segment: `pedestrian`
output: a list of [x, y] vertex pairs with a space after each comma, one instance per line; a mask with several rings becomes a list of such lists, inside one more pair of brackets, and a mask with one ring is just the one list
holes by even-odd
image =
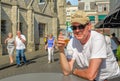
[[113, 52], [113, 53], [115, 56], [116, 58], [116, 54], [118, 46], [112, 38], [112, 35], [106, 35], [102, 32], [99, 33], [103, 34], [106, 40], [106, 44], [108, 44], [111, 48]]
[[115, 42], [115, 40], [118, 41], [119, 44], [119, 41], [115, 39], [117, 38], [114, 39], [114, 38], [111, 34], [111, 44], [112, 50], [114, 54], [114, 56], [115, 56], [117, 61], [118, 61], [117, 54], [117, 49], [119, 45]]
[[[72, 73], [77, 76], [92, 81], [107, 81], [107, 79], [112, 78], [114, 78], [120, 75], [120, 71], [119, 66], [116, 60], [112, 51], [111, 47], [106, 45], [105, 39], [103, 35], [95, 31], [91, 30], [92, 28], [92, 26], [88, 17], [84, 11], [76, 11], [71, 17], [71, 27], [73, 31], [74, 36], [69, 42], [67, 46], [67, 53], [66, 55], [64, 51], [65, 43], [64, 39], [62, 35], [59, 35], [58, 40], [58, 46], [60, 53], [60, 62], [62, 70], [64, 75], [68, 75], [71, 73]], [[79, 68], [74, 66], [75, 61], [76, 61]]]
[[[45, 47], [47, 45], [48, 35], [45, 35], [44, 40]], [[47, 48], [46, 51], [48, 50]]]
[[117, 38], [115, 33], [113, 33], [112, 32], [111, 37], [119, 47], [120, 43], [120, 42], [118, 38]]
[[48, 35], [45, 35], [44, 40], [45, 46], [47, 43]]
[[68, 36], [70, 40], [72, 37], [71, 33], [69, 31]]
[[9, 56], [10, 64], [12, 64], [14, 60], [13, 61], [14, 58], [14, 54], [13, 56], [14, 52], [15, 44], [15, 39], [13, 38], [13, 34], [12, 33], [8, 33], [8, 36], [5, 40], [5, 44], [7, 44], [7, 49]]
[[46, 44], [45, 49], [48, 49], [48, 63], [51, 63], [51, 61], [54, 62], [54, 52], [55, 40], [53, 39], [55, 39], [52, 34], [50, 34], [47, 41], [47, 46]]
[[25, 65], [27, 61], [26, 62], [26, 57], [24, 53], [25, 51], [25, 47], [26, 49], [25, 45], [26, 39], [24, 35], [20, 33], [22, 32], [18, 31], [17, 30], [17, 35], [15, 39], [16, 51], [16, 59], [17, 67], [21, 66], [22, 65], [20, 61], [20, 58], [23, 58], [21, 59], [24, 63]]

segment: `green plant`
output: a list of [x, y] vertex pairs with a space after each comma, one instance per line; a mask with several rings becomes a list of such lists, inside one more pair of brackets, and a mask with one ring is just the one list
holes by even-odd
[[120, 61], [120, 44], [117, 49], [117, 54], [116, 55], [119, 61]]

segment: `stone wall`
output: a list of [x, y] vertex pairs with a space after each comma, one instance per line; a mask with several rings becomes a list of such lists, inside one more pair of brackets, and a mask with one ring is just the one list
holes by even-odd
[[[51, 12], [51, 9], [54, 7], [50, 7], [55, 5], [49, 5], [52, 3], [47, 3], [46, 1], [46, 3], [43, 8], [44, 8], [44, 11], [40, 10], [38, 3], [38, 1], [36, 0], [30, 0], [29, 4], [26, 5], [24, 1], [25, 0], [1, 0], [1, 17], [0, 19], [2, 20], [6, 20], [6, 32], [2, 34], [2, 32], [1, 33], [2, 35], [1, 36], [2, 41], [0, 42], [2, 47], [4, 50], [3, 52], [2, 50], [2, 55], [7, 54], [6, 46], [4, 45], [4, 41], [7, 36], [8, 32], [12, 32], [15, 38], [16, 34], [16, 31], [19, 29], [23, 30], [22, 31], [22, 33], [26, 36], [27, 40], [26, 47], [27, 45], [27, 51], [30, 52], [35, 50], [36, 48], [36, 44], [41, 44], [41, 46], [43, 46], [42, 44], [44, 44], [43, 37], [40, 37], [39, 34], [39, 28], [38, 28], [40, 23], [45, 25], [45, 33], [43, 34], [48, 34], [53, 33], [51, 34], [56, 35], [57, 31], [57, 15], [56, 17], [51, 14], [52, 13], [54, 12]], [[21, 24], [21, 29], [20, 27], [20, 22]], [[53, 31], [54, 29], [54, 33]]]
[[4, 31], [5, 32], [1, 31], [1, 40], [2, 48], [2, 52], [5, 54], [7, 54], [6, 44], [5, 46], [4, 42], [7, 37], [7, 34], [10, 32], [12, 32], [12, 28], [11, 24], [12, 26], [11, 17], [11, 6], [7, 5], [1, 4], [1, 20], [3, 21], [4, 20], [6, 22], [5, 27], [6, 30]]

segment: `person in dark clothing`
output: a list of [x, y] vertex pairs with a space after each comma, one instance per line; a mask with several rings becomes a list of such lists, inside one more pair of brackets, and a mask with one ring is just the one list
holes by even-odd
[[[111, 39], [116, 43], [117, 47], [120, 45], [120, 42], [116, 36], [116, 34], [114, 33], [111, 34]], [[113, 52], [115, 56], [117, 61], [118, 61], [118, 59], [116, 55], [117, 53], [117, 49], [115, 50], [113, 50]]]
[[114, 33], [110, 34], [112, 35], [112, 39], [114, 40], [117, 45], [120, 45], [120, 42], [116, 36], [116, 34]]

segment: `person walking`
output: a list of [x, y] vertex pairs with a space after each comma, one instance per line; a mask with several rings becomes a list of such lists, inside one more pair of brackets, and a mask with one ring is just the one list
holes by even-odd
[[116, 36], [116, 35], [117, 34], [113, 33], [112, 32], [111, 37], [118, 46], [120, 45], [120, 42]]
[[51, 61], [54, 62], [54, 52], [55, 40], [53, 39], [55, 39], [52, 34], [50, 34], [47, 41], [47, 46], [46, 44], [45, 49], [48, 49], [48, 63], [51, 63]]
[[114, 39], [114, 36], [112, 39], [112, 35], [110, 36], [111, 40], [111, 47], [115, 57], [116, 57], [116, 61], [118, 61], [117, 54], [117, 49], [119, 45], [118, 46]]
[[[89, 19], [87, 14], [83, 11], [76, 11], [71, 17], [71, 27], [73, 31], [74, 36], [69, 42], [67, 46], [67, 51], [66, 55], [64, 51], [65, 43], [64, 39], [62, 35], [59, 35], [58, 40], [58, 45], [57, 43], [60, 53], [60, 62], [62, 70], [64, 75], [68, 75], [71, 73], [72, 73], [77, 76], [88, 80], [91, 81], [106, 81], [109, 79], [114, 78], [116, 79], [119, 75], [120, 77], [120, 69], [115, 57], [110, 46], [106, 44], [105, 39], [103, 35], [95, 31], [91, 30], [92, 28], [92, 26]], [[75, 67], [74, 64], [76, 60], [77, 64], [80, 67]]]
[[22, 32], [18, 31], [17, 30], [17, 35], [15, 39], [16, 51], [16, 59], [17, 67], [21, 66], [22, 65], [20, 61], [20, 58], [23, 58], [21, 59], [24, 63], [25, 65], [26, 63], [26, 57], [24, 53], [25, 51], [25, 47], [26, 49], [25, 45], [26, 39], [24, 35], [20, 33]]
[[14, 52], [15, 44], [15, 39], [13, 38], [13, 34], [12, 33], [8, 33], [8, 36], [5, 40], [5, 44], [7, 44], [7, 49], [9, 56], [10, 64], [11, 64], [15, 61], [13, 60], [14, 58], [14, 54], [13, 56]]
[[[44, 42], [45, 46], [47, 45], [48, 35], [46, 34], [44, 38]], [[46, 50], [47, 52], [47, 49]]]

